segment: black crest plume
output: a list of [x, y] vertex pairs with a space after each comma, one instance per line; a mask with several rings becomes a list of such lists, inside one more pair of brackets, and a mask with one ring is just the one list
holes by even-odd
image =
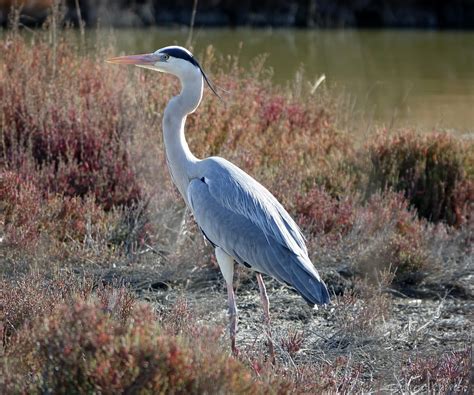
[[200, 65], [194, 57], [188, 52], [178, 47], [170, 47], [160, 51], [173, 57], [185, 60], [189, 62], [195, 66], [198, 67], [202, 74], [204, 79], [211, 90], [214, 94], [222, 100], [221, 96], [218, 94], [214, 85], [209, 79], [204, 71]]

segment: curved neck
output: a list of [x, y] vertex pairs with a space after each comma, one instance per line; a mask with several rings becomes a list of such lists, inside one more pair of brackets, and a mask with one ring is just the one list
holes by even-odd
[[190, 179], [197, 176], [194, 174], [195, 164], [199, 161], [191, 152], [185, 138], [184, 127], [187, 115], [195, 111], [201, 101], [203, 90], [203, 79], [199, 70], [199, 75], [192, 73], [179, 77], [181, 82], [182, 88], [180, 94], [172, 98], [166, 107], [163, 118], [163, 128], [164, 142], [167, 160], [173, 181], [187, 203], [187, 189]]

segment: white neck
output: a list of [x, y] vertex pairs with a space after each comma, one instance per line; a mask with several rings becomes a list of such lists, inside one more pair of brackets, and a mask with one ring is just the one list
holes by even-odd
[[184, 131], [184, 127], [187, 115], [195, 111], [201, 100], [203, 92], [203, 80], [200, 70], [195, 70], [198, 72], [188, 73], [179, 77], [182, 87], [180, 94], [172, 98], [165, 109], [163, 119], [163, 131], [165, 148], [168, 165], [174, 182], [187, 204], [188, 202], [186, 190], [191, 179], [196, 177], [195, 170], [195, 164], [199, 161], [191, 152], [186, 141]]

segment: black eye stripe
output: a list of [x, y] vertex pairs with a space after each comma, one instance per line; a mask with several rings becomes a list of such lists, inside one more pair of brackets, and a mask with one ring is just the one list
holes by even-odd
[[181, 59], [185, 60], [191, 63], [195, 66], [199, 68], [201, 68], [196, 60], [196, 59], [186, 52], [179, 48], [168, 48], [160, 52], [170, 56]]
[[217, 97], [221, 98], [213, 85], [209, 80], [207, 76], [195, 58], [186, 51], [179, 47], [170, 47], [160, 50], [161, 54], [166, 54], [173, 57], [185, 60], [189, 62], [198, 68], [201, 72], [207, 84], [212, 91]]

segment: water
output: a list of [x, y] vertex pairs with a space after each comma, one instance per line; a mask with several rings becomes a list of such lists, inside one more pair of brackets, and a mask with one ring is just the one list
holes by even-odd
[[[400, 127], [407, 126], [425, 130], [440, 128], [452, 129], [459, 133], [474, 133], [474, 32], [466, 32], [387, 30], [308, 30], [196, 29], [193, 40], [194, 52], [198, 55], [211, 43], [222, 55], [239, 53], [240, 64], [244, 66], [257, 56], [264, 53], [268, 54], [267, 65], [273, 68], [275, 82], [282, 84], [293, 79], [303, 65], [307, 77], [314, 81], [322, 74], [326, 75], [326, 84], [349, 96], [357, 113], [363, 114], [364, 123]], [[118, 48], [126, 53], [149, 52], [165, 45], [174, 44], [184, 45], [187, 38], [187, 29], [152, 29], [148, 30], [119, 30], [115, 32]]]

